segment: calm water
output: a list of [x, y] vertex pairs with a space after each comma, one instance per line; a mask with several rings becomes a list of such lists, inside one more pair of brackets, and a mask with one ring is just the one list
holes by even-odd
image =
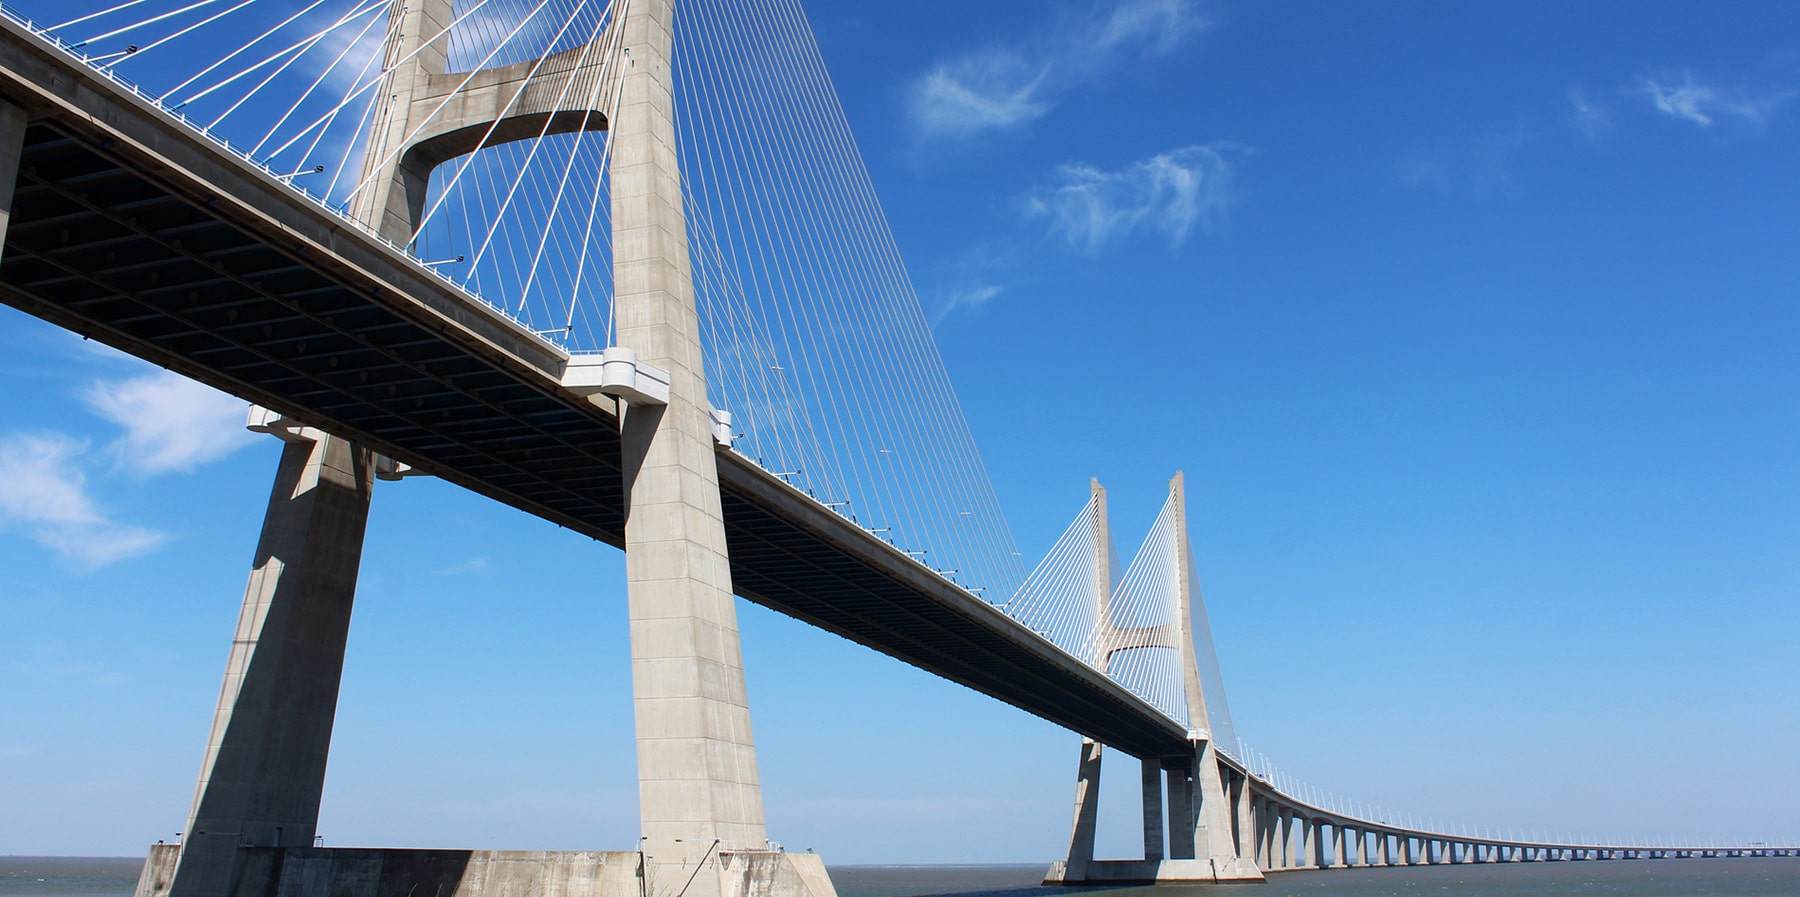
[[[1044, 866], [885, 866], [833, 867], [830, 871], [841, 897], [919, 897], [923, 895], [962, 894], [974, 897], [1193, 897], [1229, 893], [1237, 897], [1517, 897], [1561, 897], [1565, 895], [1618, 895], [1622, 897], [1800, 897], [1800, 857], [1739, 859], [1578, 862], [1354, 870], [1276, 874], [1264, 885], [1172, 886], [1086, 890], [1038, 886]], [[128, 897], [133, 891], [141, 859], [0, 857], [0, 897]]]

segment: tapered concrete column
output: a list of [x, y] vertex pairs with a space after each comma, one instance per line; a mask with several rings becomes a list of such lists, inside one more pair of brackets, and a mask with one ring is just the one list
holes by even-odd
[[1067, 881], [1085, 881], [1094, 856], [1094, 848], [1101, 780], [1102, 745], [1090, 739], [1082, 739], [1082, 750], [1078, 766], [1078, 778], [1071, 837], [1067, 855]]
[[611, 159], [615, 304], [619, 343], [670, 376], [668, 405], [627, 407], [621, 429], [626, 509], [626, 558], [641, 815], [646, 860], [663, 880], [687, 880], [689, 897], [721, 894], [718, 864], [705, 861], [716, 852], [768, 849], [728, 558], [686, 230], [673, 112], [671, 56], [675, 0], [634, 0], [623, 22], [623, 44], [632, 60], [623, 77]]
[[1394, 866], [1394, 860], [1392, 846], [1392, 838], [1389, 832], [1377, 832], [1379, 843], [1380, 864], [1384, 866]]
[[1141, 762], [1141, 789], [1144, 844], [1144, 856], [1146, 860], [1154, 861], [1163, 859], [1165, 854], [1164, 848], [1163, 775], [1160, 761], [1147, 759]]
[[1333, 824], [1332, 829], [1332, 867], [1341, 868], [1346, 866], [1346, 846], [1345, 839], [1346, 833], [1343, 827]]
[[[1221, 878], [1259, 878], [1260, 874], [1249, 854], [1237, 851], [1239, 841], [1233, 837], [1234, 824], [1239, 827], [1247, 825], [1247, 808], [1241, 801], [1230, 803], [1222, 779], [1225, 770], [1218, 764], [1214, 747], [1210, 741], [1194, 742], [1195, 768], [1199, 771], [1192, 782], [1190, 819], [1194, 821], [1188, 837], [1192, 844], [1190, 857], [1213, 860]], [[1234, 792], [1241, 794], [1241, 782]]]
[[[1078, 767], [1076, 797], [1068, 852], [1059, 881], [1071, 883], [1087, 881], [1093, 863], [1101, 778], [1103, 745], [1084, 737]], [[1103, 630], [1112, 625], [1110, 567], [1110, 553], [1105, 490], [1097, 480], [1090, 480], [1093, 541], [1093, 556], [1089, 559], [1096, 624]], [[1154, 837], [1156, 856], [1160, 857], [1162, 832], [1160, 806], [1153, 807], [1150, 799], [1146, 798], [1144, 804], [1146, 859], [1151, 858], [1151, 810], [1156, 809]], [[1093, 659], [1097, 669], [1104, 674], [1111, 656], [1103, 652]], [[1148, 780], [1156, 763], [1144, 761], [1144, 774]]]
[[28, 120], [24, 110], [0, 99], [0, 257], [3, 257], [5, 237], [8, 229]]
[[1271, 868], [1269, 864], [1275, 853], [1269, 842], [1274, 833], [1274, 826], [1269, 824], [1269, 803], [1253, 795], [1249, 804], [1249, 813], [1255, 822], [1255, 838], [1250, 840], [1256, 848], [1256, 867], [1265, 872]]
[[1254, 864], [1256, 853], [1255, 819], [1252, 804], [1254, 799], [1247, 779], [1227, 772], [1230, 779], [1229, 792], [1233, 812], [1232, 823], [1236, 857]]
[[1293, 815], [1291, 811], [1284, 807], [1279, 807], [1276, 814], [1276, 843], [1279, 856], [1276, 868], [1289, 869], [1293, 867], [1293, 850], [1292, 841]]
[[1196, 842], [1194, 835], [1197, 784], [1193, 780], [1193, 773], [1190, 767], [1165, 766], [1167, 777], [1167, 809], [1169, 820], [1169, 859], [1194, 859]]
[[[1248, 849], [1244, 850], [1241, 836], [1249, 823], [1247, 804], [1228, 802], [1217, 751], [1213, 746], [1210, 730], [1193, 741], [1193, 793], [1192, 826], [1193, 857], [1210, 860], [1221, 880], [1257, 881], [1263, 877]], [[1175, 566], [1177, 645], [1181, 645], [1181, 674], [1191, 727], [1208, 726], [1206, 695], [1201, 687], [1201, 667], [1193, 649], [1193, 595], [1200, 592], [1193, 576], [1193, 555], [1188, 536], [1188, 495], [1186, 481], [1180, 473], [1168, 482], [1168, 491], [1175, 504], [1173, 539], [1179, 560]], [[1237, 816], [1239, 838], [1233, 840], [1233, 816]]]
[[371, 457], [344, 441], [302, 430], [309, 438], [295, 438], [284, 446], [244, 599], [171, 891], [173, 897], [220, 897], [238, 880], [245, 847], [311, 846], [315, 832], [373, 481]]
[[1317, 821], [1308, 818], [1301, 821], [1301, 831], [1302, 843], [1301, 848], [1303, 868], [1314, 869], [1322, 865], [1321, 850], [1319, 842], [1319, 830]]

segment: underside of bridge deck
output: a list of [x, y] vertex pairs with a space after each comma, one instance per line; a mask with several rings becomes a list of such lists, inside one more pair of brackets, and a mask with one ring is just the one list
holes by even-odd
[[[0, 299], [29, 313], [401, 460], [421, 470], [619, 547], [624, 527], [617, 413], [608, 400], [598, 404], [559, 387], [564, 353], [458, 291], [415, 262], [110, 84], [21, 41], [0, 43], [0, 94], [31, 113], [14, 207], [0, 264]], [[1141, 757], [1181, 757], [1189, 752], [1184, 730], [1121, 687], [739, 455], [720, 452], [720, 477], [733, 580], [739, 594]]]

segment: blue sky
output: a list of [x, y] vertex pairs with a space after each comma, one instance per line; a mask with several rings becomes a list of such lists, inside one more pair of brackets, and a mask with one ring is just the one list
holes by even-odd
[[[818, 36], [1018, 542], [1028, 558], [1049, 548], [1098, 477], [1111, 489], [1114, 533], [1127, 553], [1154, 517], [1170, 474], [1187, 471], [1194, 550], [1239, 734], [1289, 773], [1340, 795], [1417, 816], [1547, 834], [1800, 839], [1799, 786], [1800, 411], [1800, 13], [1783, 4], [1206, 4], [1171, 1], [923, 3], [809, 3]], [[0, 310], [0, 814], [0, 853], [133, 854], [182, 827], [278, 447], [240, 431], [241, 407], [11, 311]], [[382, 485], [375, 500], [320, 832], [329, 844], [622, 849], [637, 839], [620, 553], [430, 479]], [[740, 608], [771, 835], [841, 862], [1048, 861], [1065, 845], [1077, 739], [1046, 723], [756, 607]], [[1117, 762], [1107, 782], [1102, 851], [1134, 851], [1135, 771]]]

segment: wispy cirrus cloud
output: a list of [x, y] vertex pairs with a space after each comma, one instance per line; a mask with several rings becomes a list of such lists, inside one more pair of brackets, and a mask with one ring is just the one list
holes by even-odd
[[1790, 89], [1778, 90], [1758, 89], [1701, 81], [1690, 69], [1679, 70], [1639, 76], [1631, 91], [1648, 100], [1656, 111], [1670, 118], [1704, 128], [1711, 128], [1722, 122], [1733, 122], [1744, 125], [1761, 126], [1776, 109], [1800, 93]]
[[947, 291], [942, 297], [932, 318], [931, 322], [934, 327], [955, 311], [980, 308], [998, 297], [1006, 290], [998, 284], [982, 282], [961, 284]]
[[168, 540], [166, 534], [117, 522], [90, 495], [78, 460], [87, 450], [87, 443], [59, 433], [17, 433], [0, 436], [0, 527], [23, 529], [32, 539], [78, 567], [91, 569], [151, 552]]
[[1210, 24], [1189, 0], [1128, 0], [1119, 4], [1045, 23], [1032, 33], [1012, 41], [997, 42], [937, 63], [914, 81], [910, 98], [910, 114], [921, 136], [938, 138], [964, 138], [1020, 126], [1048, 115], [1066, 93], [1104, 78], [1128, 61], [1165, 56]]
[[1614, 128], [1611, 108], [1593, 97], [1583, 88], [1577, 86], [1568, 88], [1566, 94], [1569, 104], [1568, 121], [1577, 131], [1590, 140], [1597, 140]]
[[251, 444], [257, 437], [244, 428], [245, 402], [169, 371], [157, 371], [140, 376], [94, 383], [81, 397], [91, 411], [119, 426], [125, 432], [110, 448], [119, 466], [144, 475], [190, 471]]
[[1069, 163], [1059, 167], [1049, 182], [1031, 191], [1024, 199], [1028, 216], [1046, 221], [1049, 233], [1090, 254], [1107, 244], [1137, 233], [1151, 233], [1166, 239], [1171, 246], [1180, 246], [1195, 226], [1210, 227], [1229, 209], [1234, 166], [1230, 156], [1241, 153], [1241, 148], [1228, 144], [1184, 146], [1111, 171], [1085, 163]]

